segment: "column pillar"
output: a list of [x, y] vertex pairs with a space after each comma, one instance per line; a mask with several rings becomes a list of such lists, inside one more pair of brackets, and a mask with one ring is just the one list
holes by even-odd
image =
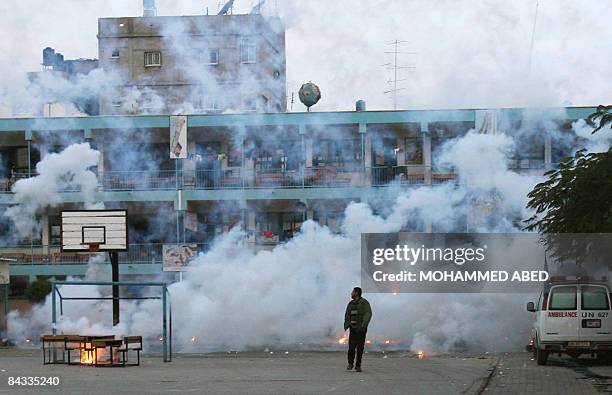
[[399, 135], [401, 136], [397, 137], [397, 141], [396, 145], [398, 149], [396, 154], [397, 166], [404, 166], [406, 165], [405, 160], [405, 151], [406, 153], [405, 138], [407, 136]]
[[372, 183], [372, 173], [371, 169], [372, 165], [371, 161], [372, 157], [371, 151], [372, 153], [371, 139], [367, 131], [367, 124], [364, 122], [359, 122], [359, 134], [361, 142], [362, 154], [362, 159], [364, 170], [364, 186], [370, 186]]
[[552, 161], [552, 139], [550, 135], [546, 135], [545, 139], [544, 148], [544, 167], [546, 171], [551, 170], [553, 166]]
[[427, 122], [421, 122], [421, 126], [423, 157], [424, 174], [424, 178], [425, 184], [432, 184], [432, 161], [431, 142], [431, 138]]
[[28, 157], [27, 162], [28, 160], [28, 176], [30, 177], [32, 173], [31, 152], [32, 132], [32, 130], [25, 130], [24, 135], [24, 140], [26, 140], [27, 144], [27, 149]]
[[49, 228], [49, 218], [48, 213], [46, 213], [42, 215], [41, 220], [42, 236], [41, 234], [42, 252], [44, 254], [48, 254], [49, 252], [50, 239]]

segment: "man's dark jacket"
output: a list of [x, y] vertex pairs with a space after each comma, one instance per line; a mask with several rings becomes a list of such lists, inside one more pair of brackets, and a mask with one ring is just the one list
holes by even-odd
[[344, 327], [345, 330], [351, 328], [352, 331], [361, 332], [367, 331], [367, 328], [372, 316], [371, 308], [369, 303], [364, 297], [360, 297], [355, 300], [350, 301], [347, 306], [345, 314]]

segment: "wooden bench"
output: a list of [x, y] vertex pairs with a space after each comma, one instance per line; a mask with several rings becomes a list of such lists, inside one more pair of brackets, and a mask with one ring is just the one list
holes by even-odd
[[107, 335], [105, 336], [85, 336], [85, 338], [81, 345], [81, 353], [85, 355], [85, 359], [91, 361], [90, 365], [94, 365], [97, 357], [96, 353], [96, 349], [93, 345], [93, 341], [108, 340], [113, 340], [115, 339], [114, 335]]
[[[86, 336], [74, 335], [66, 335], [64, 341], [64, 348], [67, 354], [67, 364], [71, 365], [76, 364], [81, 364], [81, 354], [84, 347], [85, 339], [86, 341]], [[72, 361], [71, 353], [73, 353], [76, 352], [78, 357], [78, 361]]]
[[[123, 361], [125, 366], [140, 366], [140, 353], [142, 350], [142, 336], [125, 336], [123, 339], [123, 348], [119, 350], [123, 353]], [[136, 352], [136, 363], [129, 363], [129, 355], [130, 351], [132, 352]]]
[[[97, 367], [125, 367], [125, 353], [121, 349], [124, 340], [106, 339], [98, 339], [96, 340], [92, 340], [90, 344], [94, 354], [93, 361], [93, 365]], [[108, 350], [108, 357], [106, 361], [101, 360], [99, 357], [99, 350], [101, 349]]]
[[[65, 339], [67, 335], [42, 335], [40, 338], [43, 354], [43, 364], [63, 364], [67, 363], [66, 357], [65, 346]], [[57, 356], [61, 354], [61, 359]]]

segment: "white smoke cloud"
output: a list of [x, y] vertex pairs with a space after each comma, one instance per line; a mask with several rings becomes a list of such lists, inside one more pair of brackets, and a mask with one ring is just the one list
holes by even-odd
[[[367, 203], [352, 203], [346, 208], [342, 234], [333, 234], [328, 228], [311, 221], [305, 222], [294, 238], [270, 251], [256, 252], [246, 245], [244, 234], [236, 228], [219, 238], [210, 251], [192, 261], [182, 281], [169, 286], [173, 311], [175, 349], [186, 351], [237, 350], [278, 346], [319, 348], [332, 346], [342, 333], [342, 314], [351, 289], [360, 282], [360, 236], [362, 232], [397, 232], [411, 219], [420, 218], [437, 223], [440, 229], [452, 230], [456, 217], [466, 212], [472, 203], [469, 198], [474, 191], [462, 180], [457, 186], [453, 183], [410, 189], [400, 193], [387, 217], [376, 216]], [[368, 335], [377, 343], [390, 338], [401, 342], [402, 346], [434, 353], [460, 349], [477, 350], [499, 350], [518, 349], [527, 341], [529, 315], [515, 317], [512, 324], [490, 318], [501, 314], [516, 315], [517, 309], [522, 309], [525, 295], [404, 295], [365, 295], [372, 303], [374, 316]], [[515, 174], [507, 169], [504, 154], [512, 143], [505, 135], [479, 135], [471, 133], [447, 144], [443, 158], [463, 175], [482, 171], [485, 176], [477, 189], [480, 194], [495, 193], [500, 207], [511, 207], [494, 214], [499, 217], [496, 226], [508, 232], [512, 223], [506, 216], [515, 215], [515, 206], [524, 207], [525, 195], [517, 196], [515, 191], [505, 186], [521, 182], [527, 190], [537, 182], [537, 177]], [[150, 340], [148, 347], [155, 347], [156, 339], [161, 333], [160, 302], [150, 300], [141, 303], [122, 301], [122, 324], [112, 329], [110, 303], [85, 301], [67, 306], [57, 328], [65, 333], [94, 333], [139, 334]], [[30, 315], [10, 314], [10, 335], [14, 338], [23, 334], [18, 330], [27, 324], [39, 333], [49, 330], [49, 298], [43, 306], [37, 306]], [[97, 297], [109, 292], [108, 287], [64, 287], [61, 294]], [[89, 270], [88, 279], [105, 278], [104, 266], [95, 265]], [[481, 152], [481, 166], [476, 166], [463, 158], [466, 152]]]
[[[415, 65], [416, 69], [399, 73], [406, 81], [400, 82], [399, 108], [476, 108], [578, 105], [593, 105], [612, 101], [608, 87], [608, 76], [612, 74], [612, 65], [603, 54], [612, 52], [612, 27], [608, 22], [611, 11], [605, 2], [563, 0], [554, 2], [540, 2], [533, 52], [530, 57], [530, 45], [536, 4], [531, 1], [438, 1], [433, 5], [429, 0], [360, 2], [349, 1], [296, 0], [285, 2], [269, 2], [263, 11], [269, 15], [278, 13], [287, 25], [287, 51], [288, 93], [297, 92], [302, 83], [312, 80], [322, 88], [323, 98], [314, 110], [352, 109], [357, 98], [367, 99], [369, 109], [392, 109], [390, 97], [382, 93], [390, 88], [387, 80], [393, 75], [381, 65], [392, 61], [387, 43], [396, 39], [410, 41], [399, 50], [416, 54], [400, 56], [400, 65]], [[26, 82], [24, 72], [39, 70], [42, 47], [53, 46], [70, 58], [97, 58], [97, 17], [140, 16], [142, 11], [140, 2], [111, 1], [94, 5], [72, 0], [58, 0], [51, 3], [41, 0], [3, 1], [0, 5], [0, 36], [14, 38], [19, 31], [19, 40], [5, 40], [5, 48], [0, 55], [0, 94], [3, 104], [24, 98]], [[158, 0], [157, 5], [159, 15], [205, 14], [207, 6], [212, 15], [218, 10], [218, 1], [182, 0], [178, 1]], [[252, 2], [236, 1], [235, 13], [248, 12]], [[303, 106], [297, 101], [293, 110], [304, 110]], [[91, 86], [102, 91], [103, 85]]]
[[34, 177], [18, 180], [13, 187], [14, 205], [8, 208], [5, 213], [14, 223], [16, 231], [20, 237], [28, 237], [40, 232], [40, 225], [37, 218], [44, 208], [57, 206], [62, 202], [61, 191], [66, 190], [73, 190], [78, 192], [86, 203], [92, 203], [94, 193], [97, 187], [97, 176], [89, 169], [98, 164], [99, 152], [92, 149], [88, 143], [72, 144], [59, 153], [51, 153], [45, 156], [36, 166], [36, 173]]
[[595, 133], [593, 133], [595, 127], [589, 125], [583, 120], [576, 120], [572, 125], [572, 129], [576, 136], [577, 136], [585, 141], [584, 147], [590, 152], [605, 152], [609, 150], [612, 145], [612, 129], [606, 127], [601, 129]]

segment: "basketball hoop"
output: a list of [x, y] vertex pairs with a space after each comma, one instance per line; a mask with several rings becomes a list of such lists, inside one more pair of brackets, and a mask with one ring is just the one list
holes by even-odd
[[66, 252], [71, 251], [89, 253], [127, 251], [127, 212], [123, 210], [64, 210], [61, 214], [61, 251]]

